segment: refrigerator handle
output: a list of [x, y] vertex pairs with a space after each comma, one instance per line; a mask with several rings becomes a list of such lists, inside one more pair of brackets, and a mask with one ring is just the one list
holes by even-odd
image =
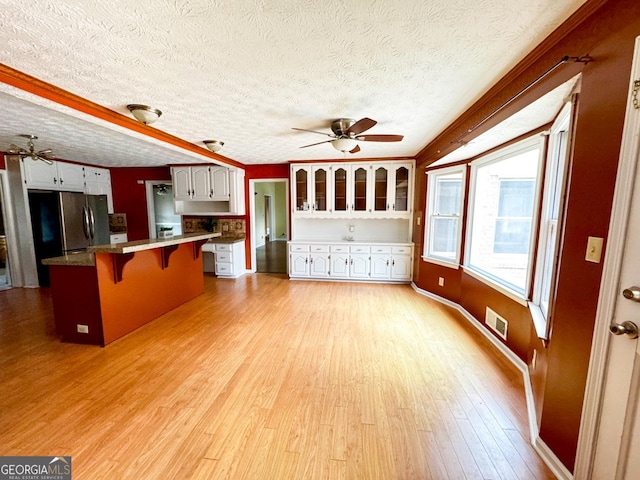
[[95, 235], [95, 219], [93, 209], [89, 206], [87, 209], [89, 213], [89, 231], [91, 239], [93, 239]]
[[86, 206], [82, 206], [83, 224], [83, 230], [85, 238], [89, 239], [89, 217], [88, 210]]

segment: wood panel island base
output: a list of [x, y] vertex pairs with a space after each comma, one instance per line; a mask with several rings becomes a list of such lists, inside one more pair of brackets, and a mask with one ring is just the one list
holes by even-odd
[[44, 260], [45, 264], [49, 265], [56, 331], [63, 341], [104, 346], [205, 292], [201, 248], [209, 239], [219, 235], [209, 233], [178, 236], [167, 239], [156, 239], [90, 247], [87, 253], [72, 254]]

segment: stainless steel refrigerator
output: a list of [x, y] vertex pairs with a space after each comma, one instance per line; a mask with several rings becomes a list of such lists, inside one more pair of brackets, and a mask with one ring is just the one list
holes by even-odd
[[86, 195], [76, 192], [62, 192], [32, 190], [28, 192], [39, 282], [41, 286], [49, 286], [49, 276], [48, 267], [41, 263], [42, 259], [58, 256], [68, 253], [85, 250], [89, 245], [110, 244], [107, 199], [106, 195]]

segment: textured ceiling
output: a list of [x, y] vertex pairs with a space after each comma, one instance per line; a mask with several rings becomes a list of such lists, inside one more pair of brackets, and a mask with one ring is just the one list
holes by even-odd
[[[221, 154], [244, 164], [278, 163], [296, 160], [344, 158], [328, 144], [302, 149], [298, 148], [327, 138], [317, 134], [293, 131], [291, 127], [327, 131], [332, 118], [368, 116], [380, 122], [366, 133], [404, 134], [402, 143], [361, 143], [361, 152], [348, 158], [412, 157], [581, 5], [584, 0], [348, 0], [95, 0], [83, 2], [76, 0], [0, 0], [0, 62], [127, 116], [126, 103], [144, 103], [164, 111], [153, 127], [192, 143], [211, 138], [226, 142]], [[103, 165], [152, 165], [192, 162], [200, 156], [175, 148], [165, 149], [158, 140], [148, 144], [144, 137], [38, 100], [6, 87], [0, 89], [0, 150], [20, 140], [13, 135], [24, 132], [41, 136], [36, 148], [52, 148], [59, 157]]]

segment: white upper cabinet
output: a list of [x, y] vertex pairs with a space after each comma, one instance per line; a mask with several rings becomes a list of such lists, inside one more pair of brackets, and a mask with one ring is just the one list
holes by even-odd
[[177, 214], [218, 214], [241, 215], [245, 214], [244, 183], [244, 170], [217, 166], [204, 165], [202, 166], [172, 167], [172, 177], [175, 209]]
[[210, 200], [229, 200], [230, 196], [229, 179], [230, 178], [229, 169], [224, 167], [210, 167]]
[[323, 217], [329, 215], [332, 207], [330, 202], [331, 196], [331, 172], [329, 164], [319, 165], [293, 165], [291, 168], [291, 183], [293, 191], [292, 197], [294, 201], [293, 209], [299, 217]]
[[414, 167], [412, 161], [396, 161], [392, 162], [366, 162], [313, 164], [296, 164], [291, 166], [291, 179], [294, 217], [302, 218], [306, 217], [329, 218], [409, 218], [412, 209], [411, 200], [412, 196]]
[[110, 172], [108, 169], [104, 168], [85, 166], [83, 167], [84, 173], [84, 181], [85, 185], [84, 192], [89, 195], [107, 195], [108, 213], [114, 213], [112, 189]]
[[57, 161], [54, 161], [50, 164], [39, 160], [35, 160], [27, 157], [21, 160], [23, 178], [27, 188], [38, 189], [46, 189], [84, 192], [84, 171], [81, 165]]

